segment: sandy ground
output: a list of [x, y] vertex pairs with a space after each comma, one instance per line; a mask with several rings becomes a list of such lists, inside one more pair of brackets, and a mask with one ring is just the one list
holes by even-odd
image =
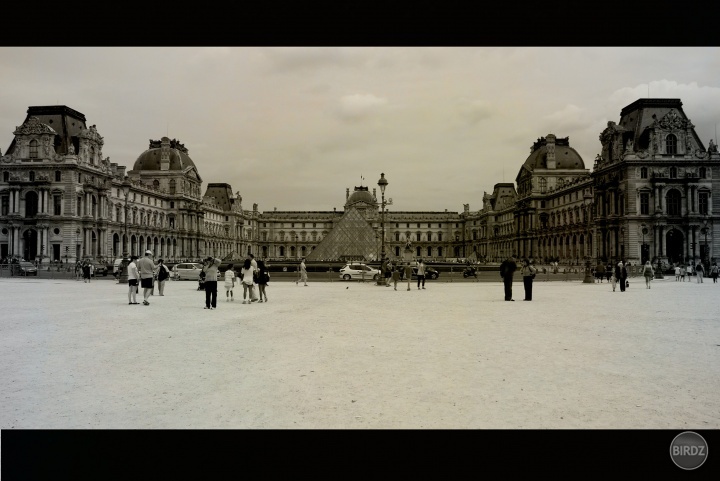
[[392, 289], [359, 282], [313, 282], [307, 287], [290, 282], [270, 282], [267, 304], [227, 303], [221, 290], [217, 310], [203, 310], [204, 296], [192, 281], [168, 282], [165, 297], [150, 297], [151, 306], [127, 305], [126, 288], [111, 281], [80, 282], [56, 279], [0, 279], [5, 300], [0, 321], [0, 429], [27, 428], [229, 428], [332, 429], [407, 428], [556, 429], [599, 428], [720, 429], [720, 315], [717, 302], [720, 284], [655, 280], [648, 291], [637, 277], [626, 292], [613, 292], [608, 283], [536, 282], [533, 302], [523, 302], [522, 283], [514, 283], [515, 302], [504, 302], [501, 282], [463, 283], [428, 281], [425, 290]]

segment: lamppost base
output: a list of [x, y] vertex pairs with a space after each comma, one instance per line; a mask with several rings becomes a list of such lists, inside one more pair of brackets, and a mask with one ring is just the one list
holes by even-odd
[[128, 255], [124, 254], [120, 269], [120, 273], [119, 282], [121, 284], [127, 284], [128, 282], [128, 268], [129, 262]]

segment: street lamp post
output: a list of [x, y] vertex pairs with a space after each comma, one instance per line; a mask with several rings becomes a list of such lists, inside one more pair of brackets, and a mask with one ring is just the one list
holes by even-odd
[[702, 258], [706, 272], [708, 270], [709, 262], [709, 249], [707, 236], [709, 231], [708, 224], [708, 219], [706, 215], [703, 221], [703, 227], [701, 231], [704, 235], [705, 239], [704, 240], [704, 250]]
[[[384, 176], [384, 173], [381, 173], [381, 177], [378, 182], [381, 192], [381, 249], [380, 256], [381, 266], [385, 259], [385, 240], [384, 219], [384, 215], [386, 204], [384, 193], [388, 183]], [[377, 285], [385, 285], [384, 274], [385, 273], [381, 272], [377, 280]]]
[[123, 284], [128, 282], [128, 265], [129, 263], [127, 247], [127, 227], [128, 205], [128, 199], [130, 188], [130, 184], [127, 177], [125, 177], [122, 186], [125, 199], [124, 214], [124, 226], [123, 249], [123, 258], [121, 266], [121, 275], [120, 273], [119, 283]]

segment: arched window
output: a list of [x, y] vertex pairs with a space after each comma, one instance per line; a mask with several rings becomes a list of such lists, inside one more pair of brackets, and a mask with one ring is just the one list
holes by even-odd
[[173, 178], [169, 183], [169, 193], [171, 194], [175, 194], [176, 192], [176, 182]]
[[26, 193], [25, 200], [25, 217], [33, 217], [37, 214], [38, 208], [38, 195], [33, 191]]
[[677, 139], [675, 135], [673, 134], [669, 134], [666, 138], [666, 153], [669, 154], [673, 154], [673, 155], [677, 153]]
[[670, 167], [669, 172], [669, 177], [673, 179], [677, 178], [677, 168], [675, 167]]
[[427, 240], [429, 243], [432, 239], [432, 235], [431, 231], [428, 231], [427, 234]]
[[699, 177], [702, 178], [706, 178], [706, 168], [704, 167], [700, 167], [699, 170]]
[[38, 158], [38, 144], [37, 140], [31, 140], [29, 143], [29, 157], [35, 159], [33, 158]]
[[90, 146], [89, 153], [89, 160], [91, 165], [94, 165], [95, 163], [95, 150], [94, 146]]
[[31, 182], [35, 181], [35, 173], [34, 171], [30, 171], [29, 174], [29, 179]]
[[640, 172], [640, 177], [643, 179], [647, 179], [648, 177], [648, 171], [647, 167], [641, 167]]
[[400, 234], [399, 232], [395, 232], [395, 241], [400, 241]]
[[540, 178], [539, 183], [540, 191], [541, 193], [545, 193], [546, 192], [547, 184], [547, 180], [544, 178]]
[[[421, 239], [421, 232], [419, 231], [417, 232], [416, 233], [416, 240], [418, 243]], [[419, 252], [418, 255], [420, 255]]]
[[160, 184], [158, 180], [156, 178], [153, 182], [153, 185], [155, 189], [158, 189]]
[[61, 171], [55, 171], [55, 181], [58, 182], [62, 180], [62, 175]]
[[681, 200], [681, 196], [679, 191], [675, 189], [671, 189], [667, 194], [666, 199], [667, 211], [667, 215], [672, 216], [679, 216], [681, 212], [680, 210]]
[[[438, 234], [438, 241], [441, 242], [442, 242], [442, 234], [440, 231]], [[439, 253], [438, 255], [440, 256], [443, 255]]]

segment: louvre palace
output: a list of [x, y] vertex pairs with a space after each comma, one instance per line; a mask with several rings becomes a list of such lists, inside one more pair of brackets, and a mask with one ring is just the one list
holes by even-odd
[[382, 245], [388, 257], [400, 257], [407, 246], [414, 256], [436, 262], [465, 257], [494, 263], [511, 254], [543, 261], [554, 259], [566, 264], [577, 264], [586, 259], [624, 259], [636, 263], [650, 260], [667, 264], [697, 260], [713, 262], [718, 251], [720, 200], [713, 201], [713, 191], [720, 191], [720, 155], [712, 139], [706, 148], [683, 109], [681, 99], [640, 99], [622, 108], [618, 122], [610, 121], [599, 135], [600, 154], [588, 166], [566, 138], [550, 133], [533, 141], [527, 159], [519, 159], [515, 183], [498, 183], [480, 199], [458, 199], [483, 205], [474, 211], [467, 202], [460, 211], [395, 211], [389, 204], [384, 211], [377, 187], [361, 186], [346, 189], [343, 211], [260, 211], [257, 204], [244, 209], [242, 196], [227, 183], [203, 182], [200, 169], [182, 142], [166, 137], [150, 141], [129, 169], [102, 156], [104, 141], [96, 125], [88, 125], [84, 114], [65, 106], [29, 106], [24, 122], [16, 128], [9, 146], [0, 159], [0, 258], [18, 257], [43, 263], [89, 259], [105, 261], [122, 256], [124, 246], [135, 256], [149, 249], [170, 262], [211, 256], [243, 256], [249, 253], [272, 260], [379, 259]]

